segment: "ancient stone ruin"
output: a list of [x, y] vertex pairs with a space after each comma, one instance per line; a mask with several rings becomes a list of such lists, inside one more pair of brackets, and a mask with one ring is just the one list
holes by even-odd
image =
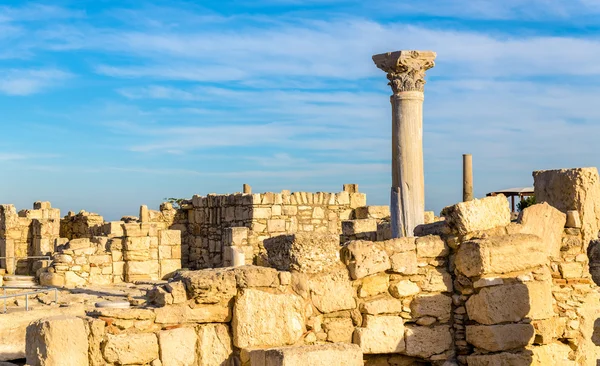
[[[26, 312], [16, 298], [9, 301], [7, 313], [0, 315], [0, 360], [26, 360], [29, 365], [521, 365], [595, 365], [600, 356], [596, 329], [600, 329], [600, 294], [595, 283], [597, 250], [600, 219], [600, 182], [596, 168], [534, 172], [535, 193], [541, 203], [525, 209], [516, 222], [511, 222], [508, 201], [502, 196], [477, 199], [445, 208], [437, 221], [417, 226], [414, 237], [391, 238], [386, 207], [365, 206], [366, 197], [350, 184], [341, 193], [280, 193], [195, 196], [177, 209], [165, 203], [158, 212], [141, 207], [139, 218], [106, 223], [97, 215], [85, 212], [60, 217], [49, 203], [35, 203], [35, 210], [16, 212], [12, 206], [2, 206], [0, 241], [3, 253], [50, 255], [50, 260], [17, 261], [16, 266], [2, 266], [11, 273], [34, 273], [39, 284], [59, 289], [56, 304], [51, 293], [32, 295]], [[55, 248], [48, 253], [39, 248]]]
[[[141, 205], [139, 217], [123, 217], [121, 221], [107, 222], [101, 216], [83, 211], [62, 216], [49, 202], [35, 202], [32, 210], [17, 211], [13, 205], [0, 205], [0, 273], [3, 280], [0, 308], [0, 365], [115, 366], [119, 365], [182, 366], [344, 366], [467, 365], [471, 366], [596, 365], [600, 362], [600, 229], [600, 179], [596, 167], [533, 172], [536, 204], [525, 209], [512, 221], [507, 199], [501, 195], [472, 200], [472, 187], [465, 190], [465, 201], [443, 209], [439, 217], [423, 210], [424, 196], [420, 124], [425, 70], [433, 66], [434, 52], [403, 51], [375, 56], [375, 63], [387, 72], [394, 93], [392, 97], [395, 153], [391, 206], [368, 206], [366, 197], [355, 184], [345, 184], [341, 193], [288, 192], [253, 194], [246, 184], [241, 194], [195, 196], [176, 205], [164, 202], [157, 211]], [[403, 161], [416, 152], [417, 160]], [[406, 139], [406, 133], [413, 133], [416, 140]]]

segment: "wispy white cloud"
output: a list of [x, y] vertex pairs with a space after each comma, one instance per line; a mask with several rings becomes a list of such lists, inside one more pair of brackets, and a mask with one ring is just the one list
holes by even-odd
[[17, 96], [24, 96], [38, 93], [51, 86], [56, 85], [73, 76], [71, 73], [56, 69], [9, 69], [0, 71], [0, 93]]
[[34, 3], [29, 3], [20, 7], [0, 6], [0, 22], [26, 22], [53, 19], [58, 19], [81, 18], [85, 17], [85, 12], [80, 10], [71, 10], [63, 7]]

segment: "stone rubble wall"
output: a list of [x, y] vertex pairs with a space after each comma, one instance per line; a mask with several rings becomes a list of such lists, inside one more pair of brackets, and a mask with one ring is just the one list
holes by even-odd
[[226, 230], [230, 228], [239, 227], [248, 229], [243, 250], [246, 255], [246, 263], [265, 264], [266, 250], [263, 243], [270, 238], [298, 233], [330, 233], [339, 235], [341, 243], [354, 239], [377, 240], [378, 236], [384, 238], [390, 227], [384, 225], [385, 218], [389, 218], [389, 206], [366, 206], [366, 195], [358, 192], [357, 185], [344, 185], [344, 191], [337, 193], [283, 192], [279, 193], [244, 194], [196, 196], [182, 209], [188, 213], [186, 229], [180, 228], [185, 222], [179, 221], [176, 228], [182, 230], [184, 251], [189, 249], [188, 266], [195, 269], [221, 267], [229, 261], [226, 247], [230, 246]]
[[35, 202], [32, 210], [22, 210], [17, 213], [14, 205], [0, 205], [0, 257], [20, 257], [16, 262], [9, 260], [0, 259], [0, 267], [6, 269], [7, 273], [28, 274], [34, 272], [34, 262], [21, 257], [47, 255], [52, 252], [59, 238], [60, 216], [60, 209], [51, 208], [50, 202]]
[[[382, 240], [351, 240], [340, 246], [343, 223], [336, 232], [311, 220], [317, 206], [313, 204], [310, 219], [312, 231], [281, 232], [268, 230], [270, 220], [283, 220], [272, 213], [277, 201], [258, 195], [263, 209], [271, 209], [271, 217], [264, 215], [267, 236], [259, 244], [258, 266], [251, 265], [180, 272], [165, 285], [158, 285], [148, 293], [149, 304], [129, 310], [99, 309], [77, 319], [48, 319], [31, 325], [27, 353], [27, 364], [40, 365], [40, 358], [68, 357], [57, 350], [61, 343], [49, 340], [60, 335], [59, 325], [67, 323], [84, 330], [87, 337], [68, 338], [70, 342], [81, 342], [71, 350], [74, 358], [90, 365], [231, 365], [254, 366], [281, 365], [355, 365], [380, 366], [415, 365], [596, 365], [600, 355], [600, 294], [591, 274], [588, 253], [598, 244], [592, 234], [599, 218], [595, 213], [597, 171], [579, 169], [534, 173], [536, 190], [543, 186], [540, 203], [526, 209], [512, 222], [507, 199], [502, 195], [456, 204], [441, 211], [444, 219], [417, 227], [417, 237]], [[255, 253], [254, 215], [249, 226], [224, 228], [221, 234], [226, 264], [233, 264], [237, 251]], [[375, 218], [355, 218], [358, 210], [352, 208], [353, 227], [361, 227], [361, 221]], [[576, 211], [581, 220], [567, 220], [568, 211]], [[214, 225], [220, 225], [219, 214], [212, 215]], [[253, 195], [238, 195], [241, 199], [254, 200]], [[580, 203], [565, 204], [570, 199]]]
[[138, 223], [110, 222], [102, 225], [100, 230], [105, 235], [86, 238], [73, 239], [58, 247], [58, 251], [53, 254], [50, 266], [41, 270], [38, 274], [42, 285], [69, 287], [93, 285], [105, 285], [123, 282], [154, 281], [170, 277], [181, 268], [181, 235], [179, 231], [166, 229], [164, 224], [160, 225], [155, 223]]

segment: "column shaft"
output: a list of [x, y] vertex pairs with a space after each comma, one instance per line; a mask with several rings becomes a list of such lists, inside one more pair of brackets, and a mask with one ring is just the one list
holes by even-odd
[[422, 121], [423, 93], [416, 91], [399, 92], [391, 96], [392, 114], [392, 194], [391, 201], [397, 206], [392, 208], [392, 233], [394, 237], [412, 236], [416, 226], [424, 223], [424, 182], [422, 136]]
[[474, 196], [473, 195], [473, 183], [472, 160], [472, 154], [463, 154], [463, 202], [473, 200]]

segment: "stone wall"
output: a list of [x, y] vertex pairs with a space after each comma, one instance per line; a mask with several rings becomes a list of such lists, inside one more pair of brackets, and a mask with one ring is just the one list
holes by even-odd
[[[263, 242], [269, 238], [298, 233], [330, 233], [339, 235], [342, 243], [351, 239], [377, 239], [377, 232], [390, 231], [382, 223], [385, 217], [389, 217], [389, 208], [385, 206], [366, 206], [366, 195], [358, 192], [357, 184], [344, 185], [344, 191], [337, 193], [283, 192], [279, 193], [245, 194], [195, 196], [183, 208], [187, 213], [187, 226], [183, 233], [183, 249], [189, 248], [188, 264], [191, 269], [222, 267], [226, 261], [224, 257], [227, 244], [226, 229], [234, 227], [244, 227], [248, 229], [246, 236], [247, 246], [252, 248], [252, 256], [247, 250], [246, 263], [264, 264], [266, 252]], [[184, 223], [180, 221], [175, 224], [180, 228]]]
[[0, 205], [0, 257], [17, 257], [17, 260], [11, 259], [6, 260], [0, 259], [0, 268], [6, 269], [8, 273], [28, 274], [33, 271], [34, 262], [24, 257], [47, 255], [53, 251], [59, 237], [60, 210], [52, 208], [49, 202], [35, 202], [32, 210], [22, 210], [17, 213], [14, 205]]
[[[340, 232], [319, 231], [279, 234], [263, 239], [262, 266], [243, 266], [180, 272], [165, 285], [158, 285], [148, 295], [148, 303], [140, 308], [123, 310], [98, 309], [71, 323], [87, 330], [73, 358], [86, 359], [92, 365], [145, 364], [177, 365], [355, 365], [380, 366], [429, 364], [440, 365], [595, 365], [600, 356], [598, 344], [600, 296], [588, 268], [586, 226], [576, 220], [567, 221], [565, 213], [553, 206], [551, 199], [523, 210], [516, 222], [512, 222], [507, 201], [502, 195], [453, 205], [443, 210], [444, 220], [419, 226], [418, 237], [376, 241], [352, 240], [340, 247]], [[233, 227], [224, 229], [227, 264], [234, 264], [236, 252], [255, 251], [250, 242], [252, 227]], [[38, 337], [40, 327], [53, 328], [52, 320], [31, 325], [31, 353], [28, 347], [28, 364], [37, 365], [36, 357], [46, 352], [50, 357], [57, 357], [48, 340]], [[595, 222], [585, 204], [574, 208], [588, 222]], [[550, 184], [543, 189], [565, 191], [563, 187]]]
[[181, 268], [181, 235], [179, 231], [166, 229], [164, 225], [153, 223], [136, 223], [112, 222], [103, 224], [98, 231], [105, 235], [73, 239], [58, 247], [58, 251], [52, 255], [52, 261], [49, 267], [42, 270], [38, 274], [42, 285], [70, 287], [92, 285], [104, 285], [125, 282], [156, 280], [170, 277]]

